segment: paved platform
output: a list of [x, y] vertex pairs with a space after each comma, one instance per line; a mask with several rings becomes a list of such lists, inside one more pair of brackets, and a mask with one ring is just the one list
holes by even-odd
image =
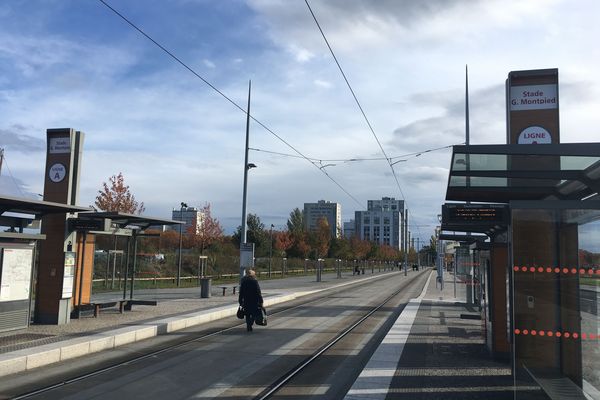
[[[115, 347], [234, 315], [238, 308], [237, 297], [230, 288], [223, 297], [221, 289], [216, 285], [213, 289], [211, 298], [200, 298], [199, 288], [140, 290], [135, 292], [135, 299], [158, 299], [158, 306], [134, 306], [132, 311], [128, 311], [122, 314], [116, 309], [103, 310], [98, 318], [86, 317], [76, 320], [64, 325], [32, 325], [26, 329], [0, 333], [0, 377]], [[401, 272], [366, 271], [366, 275], [354, 276], [350, 273], [344, 273], [340, 279], [336, 274], [323, 274], [321, 282], [316, 282], [314, 276], [300, 276], [271, 280], [259, 280], [262, 289], [265, 307], [293, 300], [299, 297], [377, 277], [385, 274]], [[122, 292], [98, 294], [95, 299], [112, 299], [122, 297]]]
[[495, 361], [487, 351], [481, 319], [474, 319], [480, 315], [478, 309], [465, 303], [466, 289], [457, 285], [455, 298], [454, 278], [450, 273], [445, 275], [443, 291], [435, 278], [436, 273], [432, 272], [431, 278], [419, 297], [410, 301], [347, 394], [347, 399], [513, 399], [515, 387], [519, 394], [518, 399], [547, 399], [537, 385], [526, 382], [514, 382], [509, 363]]

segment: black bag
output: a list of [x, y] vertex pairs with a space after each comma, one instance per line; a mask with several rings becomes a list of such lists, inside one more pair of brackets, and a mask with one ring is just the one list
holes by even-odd
[[242, 306], [239, 306], [236, 314], [238, 319], [244, 319], [245, 315], [245, 312]]
[[259, 307], [258, 313], [256, 316], [255, 321], [257, 325], [263, 326], [267, 326], [267, 315], [266, 311], [264, 307]]

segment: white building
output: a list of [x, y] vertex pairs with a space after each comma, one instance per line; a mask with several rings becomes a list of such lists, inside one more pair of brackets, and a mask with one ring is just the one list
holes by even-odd
[[319, 219], [325, 217], [327, 220], [331, 229], [331, 237], [339, 238], [342, 232], [341, 211], [341, 205], [338, 203], [333, 203], [324, 200], [320, 200], [316, 203], [304, 203], [304, 212], [303, 210], [305, 228], [310, 231], [316, 230]]
[[377, 243], [381, 245], [388, 245], [398, 249], [404, 249], [405, 225], [404, 215], [405, 213], [403, 200], [397, 200], [394, 198], [384, 197], [380, 200], [368, 200], [368, 211], [355, 211], [355, 235], [362, 239]]
[[[180, 209], [172, 209], [172, 220], [186, 222], [181, 227], [183, 233], [195, 232], [196, 234], [200, 233], [204, 220], [204, 216], [203, 212], [194, 207], [184, 207]], [[175, 226], [170, 226], [170, 229], [175, 230], [179, 233], [180, 227], [181, 226], [177, 225]]]

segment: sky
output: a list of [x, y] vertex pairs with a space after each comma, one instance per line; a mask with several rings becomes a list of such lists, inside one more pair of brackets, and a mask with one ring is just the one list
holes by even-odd
[[[321, 199], [341, 204], [343, 221], [353, 219], [355, 210], [366, 210], [367, 200], [389, 197], [405, 200], [410, 215], [412, 235], [427, 240], [433, 232], [445, 196], [451, 149], [425, 151], [465, 142], [465, 65], [469, 71], [470, 135], [472, 145], [506, 142], [504, 83], [510, 70], [559, 68], [561, 143], [598, 141], [600, 120], [600, 52], [598, 44], [600, 3], [593, 0], [466, 1], [462, 0], [308, 0], [387, 156], [394, 158], [398, 186], [386, 161], [326, 161], [384, 157], [303, 0], [105, 0], [244, 110], [247, 102], [248, 82], [252, 80], [251, 115], [270, 129], [271, 133], [253, 121], [250, 126], [250, 148], [249, 161], [257, 166], [248, 177], [248, 212], [257, 214], [265, 224], [282, 230], [292, 209]], [[0, 3], [0, 145], [6, 157], [0, 177], [0, 194], [35, 197], [43, 191], [47, 128], [71, 128], [85, 132], [79, 205], [92, 205], [102, 183], [121, 171], [137, 200], [144, 202], [148, 216], [167, 218], [183, 202], [199, 208], [208, 203], [228, 234], [241, 224], [246, 115], [97, 0], [8, 0]], [[297, 154], [284, 141], [306, 156], [323, 162], [268, 153]]]

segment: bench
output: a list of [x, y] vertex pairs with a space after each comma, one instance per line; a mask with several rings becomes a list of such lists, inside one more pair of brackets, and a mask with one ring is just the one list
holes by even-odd
[[126, 311], [131, 311], [133, 305], [149, 305], [156, 306], [158, 301], [152, 300], [144, 300], [124, 299], [120, 299], [116, 300], [94, 302], [87, 304], [82, 304], [80, 307], [81, 311], [88, 311], [93, 310], [93, 316], [98, 317], [101, 309], [110, 308], [118, 306], [120, 314]]
[[237, 285], [233, 286], [220, 286], [218, 287], [222, 289], [222, 295], [225, 296], [228, 288], [232, 288], [233, 292], [233, 295], [237, 294], [236, 293]]
[[580, 387], [574, 383], [568, 378], [556, 372], [540, 371], [532, 370], [523, 365], [525, 370], [541, 388], [544, 393], [551, 399], [570, 400], [586, 400], [587, 398]]

